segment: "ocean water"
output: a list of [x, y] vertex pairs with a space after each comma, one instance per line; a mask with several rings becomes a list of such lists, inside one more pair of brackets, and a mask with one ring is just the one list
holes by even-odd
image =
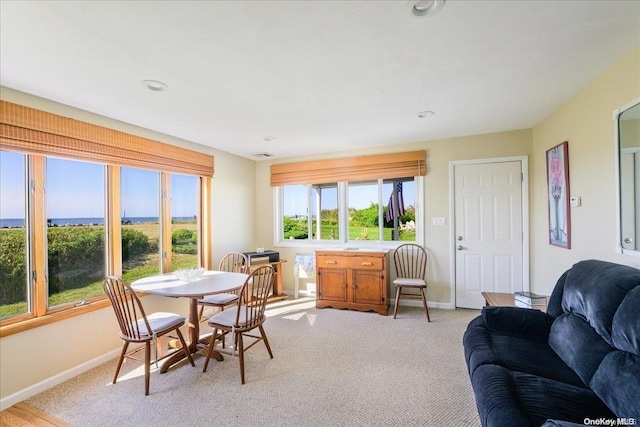
[[[82, 218], [56, 218], [48, 219], [48, 224], [51, 226], [66, 226], [89, 225], [104, 225], [104, 218], [97, 218], [86, 217]], [[14, 218], [0, 218], [0, 228], [20, 228], [24, 227], [24, 219]], [[139, 224], [142, 223], [159, 223], [159, 217], [127, 217], [122, 219], [123, 223]], [[173, 217], [172, 221], [192, 221], [194, 217]]]

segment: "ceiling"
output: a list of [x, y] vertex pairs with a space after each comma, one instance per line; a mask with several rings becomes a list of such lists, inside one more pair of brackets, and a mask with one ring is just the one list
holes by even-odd
[[[640, 1], [449, 1], [433, 16], [413, 17], [408, 1], [0, 1], [0, 85], [255, 160], [255, 153], [269, 153], [278, 158], [345, 151], [533, 127], [640, 43]], [[140, 83], [148, 78], [166, 83], [166, 91], [150, 91]], [[418, 111], [435, 111], [431, 118], [417, 118]]]

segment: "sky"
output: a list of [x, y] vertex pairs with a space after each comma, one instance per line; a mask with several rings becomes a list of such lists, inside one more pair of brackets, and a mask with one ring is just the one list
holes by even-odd
[[[46, 218], [105, 218], [105, 166], [99, 164], [54, 158], [48, 157], [46, 168]], [[121, 206], [127, 217], [159, 217], [159, 172], [123, 167], [121, 177], [122, 195]], [[0, 150], [0, 218], [24, 218], [25, 206], [25, 174], [24, 155]], [[197, 214], [198, 188], [198, 178], [194, 176], [172, 174], [172, 200], [171, 209], [173, 217], [189, 217]]]
[[[284, 216], [302, 215], [306, 215], [307, 202], [306, 199], [307, 185], [293, 185], [285, 187], [284, 198]], [[348, 191], [348, 203], [350, 208], [362, 209], [368, 207], [373, 203], [378, 203], [378, 197], [377, 182], [372, 184], [356, 185], [350, 185]], [[324, 188], [322, 195], [322, 209], [335, 209], [337, 206], [337, 188]], [[403, 183], [403, 197], [405, 206], [415, 205], [415, 181]], [[383, 186], [382, 202], [386, 207], [392, 188], [392, 183], [385, 183]]]
[[[47, 161], [46, 218], [103, 218], [105, 214], [104, 190], [105, 180], [104, 165], [48, 157]], [[123, 217], [159, 217], [159, 172], [141, 169], [122, 167], [121, 172], [121, 205]], [[24, 178], [25, 174], [24, 155], [0, 150], [0, 218], [24, 218], [25, 206], [24, 200], [25, 188]], [[198, 187], [198, 179], [194, 176], [172, 174], [171, 209], [173, 217], [189, 217], [197, 215]], [[349, 206], [358, 209], [367, 208], [372, 203], [378, 203], [377, 183], [361, 185], [350, 185], [348, 190]], [[306, 186], [286, 186], [284, 215], [306, 215]], [[322, 209], [335, 209], [337, 205], [337, 188], [323, 189]], [[405, 207], [414, 204], [415, 196], [415, 182], [408, 182], [404, 184]], [[383, 184], [382, 203], [386, 204], [392, 188], [391, 183]]]

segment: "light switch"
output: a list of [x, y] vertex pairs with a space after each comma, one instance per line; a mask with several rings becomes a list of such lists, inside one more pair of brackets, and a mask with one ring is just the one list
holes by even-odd
[[446, 222], [444, 217], [434, 217], [433, 216], [432, 221], [433, 226], [445, 226], [445, 224]]
[[581, 205], [581, 197], [579, 196], [574, 196], [570, 197], [570, 206], [575, 207], [580, 207]]

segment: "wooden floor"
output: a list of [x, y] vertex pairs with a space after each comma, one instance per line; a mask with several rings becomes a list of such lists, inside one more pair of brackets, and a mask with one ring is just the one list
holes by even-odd
[[13, 406], [3, 411], [0, 411], [0, 426], [5, 427], [72, 427], [72, 426], [47, 414], [32, 406], [22, 403], [18, 403]]

